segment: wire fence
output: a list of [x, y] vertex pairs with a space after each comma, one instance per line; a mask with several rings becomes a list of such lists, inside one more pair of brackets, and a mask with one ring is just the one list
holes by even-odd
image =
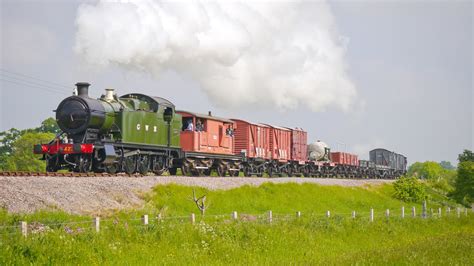
[[389, 219], [430, 218], [457, 217], [468, 216], [469, 209], [465, 208], [458, 208], [451, 210], [451, 208], [423, 208], [418, 214], [415, 207], [408, 209], [402, 206], [399, 210], [388, 209], [375, 211], [373, 208], [368, 211], [332, 212], [329, 210], [323, 213], [302, 213], [300, 210], [293, 213], [275, 213], [270, 210], [264, 213], [239, 213], [235, 211], [227, 214], [206, 214], [204, 215], [192, 213], [188, 215], [174, 216], [167, 216], [160, 214], [154, 216], [144, 215], [140, 217], [128, 218], [113, 218], [101, 219], [101, 217], [94, 217], [93, 219], [65, 222], [54, 222], [50, 223], [46, 222], [30, 221], [32, 222], [21, 221], [16, 224], [0, 225], [0, 236], [7, 237], [21, 236], [26, 237], [30, 234], [36, 234], [48, 232], [56, 230], [61, 230], [70, 234], [77, 234], [90, 231], [100, 232], [103, 229], [109, 229], [117, 226], [146, 228], [162, 223], [171, 223], [180, 224], [187, 223], [194, 224], [201, 221], [208, 222], [222, 222], [226, 223], [233, 222], [265, 223], [268, 224], [280, 222], [286, 222], [297, 221], [302, 219], [317, 220], [346, 219], [366, 219], [371, 222], [382, 219], [391, 220]]

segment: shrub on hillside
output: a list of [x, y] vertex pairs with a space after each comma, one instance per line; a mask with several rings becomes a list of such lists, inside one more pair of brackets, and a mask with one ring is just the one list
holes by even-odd
[[415, 177], [402, 177], [394, 183], [395, 194], [394, 192], [395, 198], [402, 200], [406, 202], [417, 202], [422, 200], [426, 198], [426, 193], [424, 184]]

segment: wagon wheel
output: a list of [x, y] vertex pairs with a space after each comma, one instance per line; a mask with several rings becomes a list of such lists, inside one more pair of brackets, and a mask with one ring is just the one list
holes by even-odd
[[[229, 169], [228, 172], [229, 176], [238, 176], [239, 174], [239, 170], [233, 170]], [[235, 166], [232, 168], [236, 168]]]
[[177, 168], [175, 167], [170, 168], [168, 170], [170, 175], [176, 175], [177, 173]]
[[233, 175], [234, 177], [238, 177], [240, 173], [240, 170], [235, 170]]
[[303, 176], [306, 177], [310, 177], [310, 173], [308, 168], [307, 170], [306, 167], [303, 171]]
[[209, 169], [205, 169], [203, 172], [205, 176], [210, 176], [211, 174], [211, 168], [207, 168]]
[[138, 172], [143, 175], [146, 175], [150, 169], [150, 161], [148, 156], [140, 156], [138, 162]]
[[246, 177], [250, 177], [251, 175], [251, 170], [250, 166], [245, 166], [243, 170], [245, 178]]
[[274, 168], [272, 166], [268, 168], [267, 172], [269, 177], [273, 177], [274, 172]]
[[189, 164], [187, 162], [183, 162], [183, 163], [181, 167], [182, 175], [186, 176], [190, 175], [191, 171], [189, 170], [191, 170]]
[[291, 166], [287, 168], [287, 173], [288, 177], [292, 177], [293, 175], [293, 170]]
[[226, 173], [226, 171], [225, 166], [221, 165], [218, 165], [216, 171], [217, 169], [217, 175], [220, 177], [225, 177]]
[[203, 175], [204, 174], [204, 170], [200, 169], [192, 169], [191, 171], [193, 176], [194, 176], [198, 177]]
[[128, 157], [124, 158], [123, 165], [123, 169], [126, 173], [130, 175], [134, 173], [136, 171], [137, 161], [135, 157], [133, 156]]
[[118, 165], [114, 163], [115, 164], [113, 164], [106, 166], [106, 172], [110, 174], [116, 174], [118, 170]]

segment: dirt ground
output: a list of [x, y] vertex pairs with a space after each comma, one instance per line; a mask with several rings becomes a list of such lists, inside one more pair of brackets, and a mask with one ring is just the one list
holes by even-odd
[[271, 178], [207, 177], [160, 176], [134, 177], [48, 177], [6, 177], [0, 176], [0, 206], [14, 213], [29, 213], [43, 209], [57, 209], [76, 214], [98, 214], [112, 210], [139, 207], [144, 205], [140, 195], [150, 191], [154, 186], [173, 183], [189, 186], [199, 186], [213, 190], [230, 189], [245, 185], [258, 186], [265, 182], [280, 183], [292, 182], [297, 183], [314, 183], [322, 185], [357, 186], [372, 185], [393, 182], [389, 180], [364, 180], [342, 179], [298, 178]]

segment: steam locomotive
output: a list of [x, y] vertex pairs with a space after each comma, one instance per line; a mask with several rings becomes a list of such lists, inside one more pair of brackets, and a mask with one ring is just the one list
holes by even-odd
[[176, 110], [175, 105], [166, 99], [137, 93], [128, 94], [118, 97], [113, 89], [106, 89], [104, 94], [98, 99], [91, 99], [88, 94], [90, 83], [78, 82], [75, 94], [64, 99], [55, 110], [57, 123], [62, 132], [47, 144], [34, 145], [34, 153], [42, 155], [42, 159], [46, 161], [46, 171], [53, 172], [64, 169], [75, 172], [107, 172], [113, 174], [120, 172], [146, 174], [150, 172], [160, 175], [166, 171], [175, 176], [179, 168], [183, 175], [209, 175], [215, 170], [218, 176], [237, 176], [242, 172], [244, 176], [285, 176], [364, 178], [397, 178], [406, 172], [406, 157], [384, 149], [376, 149], [370, 152], [370, 161], [358, 160], [357, 155], [343, 152], [332, 152], [324, 142], [318, 141], [308, 144], [307, 133], [303, 129], [282, 127], [214, 116], [210, 112], [206, 114]]

